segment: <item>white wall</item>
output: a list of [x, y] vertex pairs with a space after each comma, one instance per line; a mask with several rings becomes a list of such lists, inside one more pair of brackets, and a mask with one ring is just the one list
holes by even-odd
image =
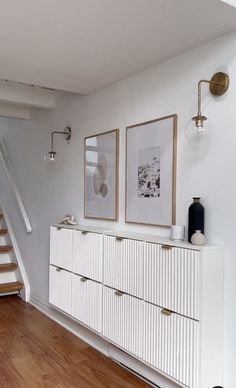
[[[3, 202], [7, 203], [10, 215], [19, 243], [29, 277], [33, 294], [46, 301], [48, 297], [48, 271], [49, 225], [68, 213], [74, 213], [83, 223], [83, 140], [85, 136], [116, 128], [121, 128], [120, 151], [120, 223], [87, 221], [87, 223], [117, 228], [123, 228], [167, 235], [170, 230], [129, 225], [124, 223], [125, 163], [125, 126], [175, 113], [178, 113], [178, 155], [177, 178], [177, 224], [187, 224], [187, 211], [193, 195], [200, 195], [203, 199], [206, 211], [206, 234], [208, 241], [226, 244], [225, 277], [225, 388], [233, 388], [236, 384], [236, 377], [234, 370], [236, 363], [236, 262], [235, 245], [236, 181], [235, 177], [236, 159], [236, 57], [235, 53], [236, 41], [236, 32], [210, 43], [152, 69], [148, 70], [90, 96], [78, 96], [59, 93], [55, 110], [50, 112], [33, 111], [31, 122], [9, 119], [0, 119], [0, 132], [5, 136], [9, 151], [14, 164], [34, 230], [30, 236], [26, 236], [20, 217], [14, 205], [0, 189], [0, 195]], [[215, 71], [220, 69], [225, 70], [230, 74], [231, 84], [227, 95], [217, 98], [210, 97], [206, 87], [204, 94], [205, 112], [212, 122], [212, 140], [210, 145], [196, 149], [187, 144], [183, 133], [186, 122], [196, 113], [197, 83], [200, 78], [210, 78]], [[49, 149], [49, 131], [53, 129], [62, 130], [68, 123], [72, 126], [73, 133], [72, 142], [68, 146], [61, 138], [56, 138], [56, 147], [64, 159], [64, 163], [59, 170], [48, 170], [42, 161], [43, 154]]]

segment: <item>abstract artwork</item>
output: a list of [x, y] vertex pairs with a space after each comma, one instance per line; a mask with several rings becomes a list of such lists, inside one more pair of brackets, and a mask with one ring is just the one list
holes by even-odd
[[95, 218], [113, 220], [117, 220], [118, 197], [118, 168], [119, 146], [119, 130], [118, 129], [85, 138], [85, 176], [84, 214], [86, 218]]
[[176, 167], [176, 153], [177, 115], [173, 115], [127, 127], [126, 132], [126, 222], [147, 224], [164, 226], [168, 226], [175, 223], [175, 189]]

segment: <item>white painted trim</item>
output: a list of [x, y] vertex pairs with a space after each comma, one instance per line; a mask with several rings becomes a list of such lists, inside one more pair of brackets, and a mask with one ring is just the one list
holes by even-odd
[[22, 119], [29, 120], [30, 118], [30, 108], [26, 106], [23, 106], [11, 103], [1, 102], [0, 100], [0, 117], [8, 117]]
[[27, 233], [33, 232], [32, 231], [32, 227], [24, 204], [22, 199], [16, 179], [14, 179], [12, 171], [13, 171], [13, 167], [8, 154], [4, 138], [3, 137], [0, 141], [0, 156], [8, 178], [10, 184], [14, 194], [21, 213], [23, 220], [24, 221]]
[[18, 295], [20, 293], [17, 291], [12, 292], [2, 293], [1, 292], [1, 297], [4, 296], [14, 295]]
[[107, 356], [109, 356], [109, 344], [103, 339], [98, 335], [93, 332], [77, 322], [67, 315], [46, 303], [36, 296], [30, 293], [29, 303], [31, 304], [44, 314], [62, 326], [73, 334], [77, 336], [84, 341], [94, 348], [102, 353]]
[[179, 388], [184, 386], [182, 385], [178, 385], [156, 371], [146, 365], [142, 362], [136, 359], [130, 355], [114, 346], [109, 346], [109, 357], [120, 365], [126, 368], [137, 375], [141, 378], [153, 384], [153, 386], [163, 388]]
[[78, 322], [66, 314], [51, 306], [36, 296], [31, 294], [28, 302], [51, 319], [56, 322], [91, 346], [131, 372], [137, 375], [152, 386], [163, 388], [179, 388], [184, 386], [182, 384], [178, 385], [141, 361], [137, 360], [136, 358], [115, 346], [109, 342], [100, 335], [95, 333]]
[[30, 286], [23, 262], [18, 245], [15, 237], [11, 223], [9, 218], [4, 208], [2, 206], [2, 211], [4, 215], [4, 219], [6, 223], [8, 231], [12, 244], [16, 258], [17, 262], [22, 278], [24, 285], [24, 292], [20, 292], [21, 297], [27, 302], [29, 301], [30, 291]]
[[0, 101], [31, 107], [42, 108], [47, 109], [51, 109], [55, 107], [55, 91], [36, 86], [33, 86], [25, 84], [20, 84], [16, 82], [0, 80]]

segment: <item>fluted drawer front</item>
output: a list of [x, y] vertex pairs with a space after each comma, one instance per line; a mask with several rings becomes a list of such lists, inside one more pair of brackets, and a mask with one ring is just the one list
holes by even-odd
[[71, 315], [71, 278], [72, 274], [69, 272], [58, 267], [50, 265], [49, 274], [49, 302], [58, 308]]
[[73, 272], [77, 273], [100, 282], [102, 282], [102, 235], [94, 233], [79, 231], [73, 231]]
[[109, 286], [138, 297], [143, 298], [143, 259], [144, 243], [139, 241], [126, 239], [121, 239], [109, 236], [104, 236], [104, 283]]
[[69, 270], [73, 269], [72, 268], [72, 239], [73, 231], [65, 228], [50, 227], [50, 264]]
[[98, 332], [101, 332], [102, 328], [102, 285], [98, 283], [80, 276], [78, 275], [72, 274], [72, 316], [93, 329]]
[[144, 299], [150, 302], [182, 314], [195, 319], [199, 320], [199, 297], [200, 287], [199, 282], [200, 260], [200, 253], [193, 250], [162, 246], [157, 244], [148, 243], [145, 248], [144, 269]]
[[179, 315], [174, 313], [170, 315], [166, 315], [165, 311], [158, 307], [144, 302], [144, 311], [143, 342], [143, 360], [185, 385], [191, 388], [199, 388], [197, 379], [198, 363], [198, 346], [199, 322]]
[[103, 287], [103, 335], [110, 340], [124, 349], [141, 358], [142, 356], [142, 329], [143, 307], [143, 301], [140, 300], [125, 294], [121, 295], [115, 290], [107, 287]]

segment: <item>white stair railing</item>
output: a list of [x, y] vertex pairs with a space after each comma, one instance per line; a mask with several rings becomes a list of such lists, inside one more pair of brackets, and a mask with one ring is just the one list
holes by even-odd
[[32, 228], [29, 217], [28, 215], [20, 193], [19, 186], [17, 183], [14, 172], [14, 169], [9, 157], [4, 139], [3, 137], [0, 141], [0, 157], [6, 173], [13, 192], [20, 210], [25, 226], [27, 233], [31, 233], [32, 232]]

